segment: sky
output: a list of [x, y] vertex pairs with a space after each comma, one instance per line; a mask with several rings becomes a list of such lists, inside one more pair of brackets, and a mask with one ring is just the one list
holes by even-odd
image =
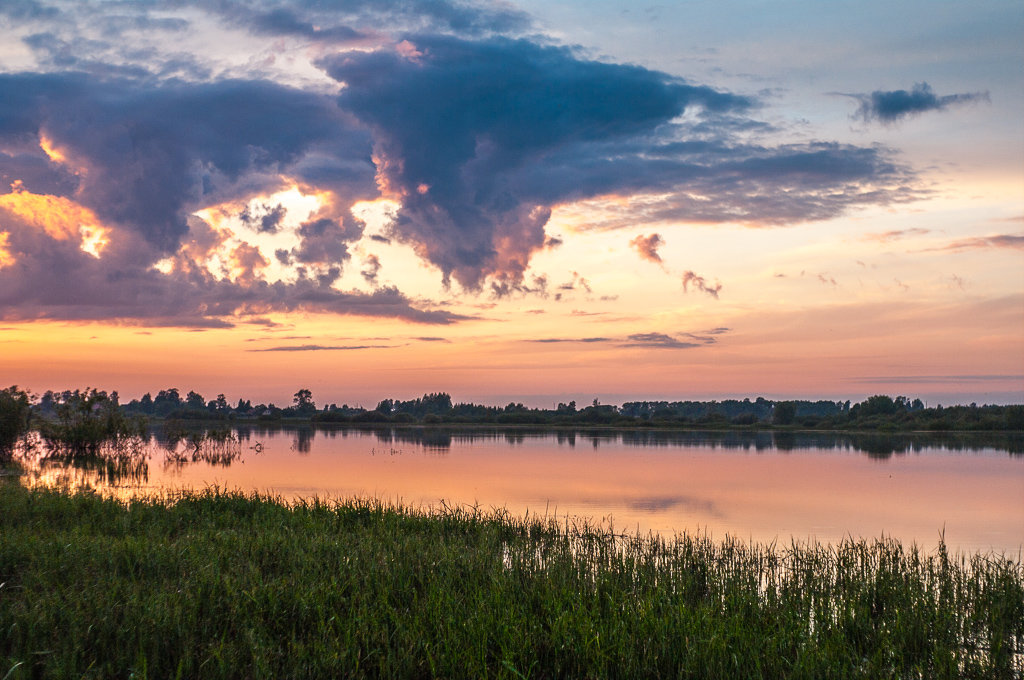
[[640, 5], [623, 0], [484, 2], [440, 0], [7, 1], [0, 4], [0, 383], [40, 391], [88, 387], [118, 391], [124, 400], [169, 387], [286, 405], [297, 388], [311, 389], [315, 402], [360, 405], [444, 390], [458, 401], [550, 407], [557, 402], [754, 398], [862, 399], [873, 394], [906, 395], [935, 403], [1024, 403], [1024, 40], [1024, 6], [1017, 0], [877, 2], [698, 1]]

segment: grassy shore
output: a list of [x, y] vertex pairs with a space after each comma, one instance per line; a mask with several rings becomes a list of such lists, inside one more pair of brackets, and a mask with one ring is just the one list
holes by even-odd
[[671, 539], [614, 535], [588, 523], [512, 517], [500, 512], [448, 507], [428, 512], [358, 500], [339, 504], [314, 501], [288, 506], [273, 499], [212, 491], [122, 503], [92, 495], [27, 489], [9, 480], [0, 480], [0, 680], [35, 677], [595, 677], [742, 677], [746, 678], [953, 677], [1024, 678], [1024, 571], [1019, 556], [949, 556], [942, 546], [928, 553], [890, 541], [772, 547], [689, 535]]

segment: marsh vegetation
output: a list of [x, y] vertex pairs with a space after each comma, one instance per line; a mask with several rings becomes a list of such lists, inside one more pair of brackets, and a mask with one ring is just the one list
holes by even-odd
[[25, 488], [9, 482], [0, 486], [0, 670], [9, 678], [86, 676], [103, 677], [869, 677], [1012, 678], [1024, 674], [1024, 574], [1019, 557], [949, 555], [941, 544], [931, 553], [890, 541], [764, 545], [690, 535], [667, 538], [622, 534], [592, 523], [458, 507], [412, 510], [365, 499], [334, 503], [310, 500], [288, 505], [271, 498], [207, 491], [120, 502], [91, 495]]

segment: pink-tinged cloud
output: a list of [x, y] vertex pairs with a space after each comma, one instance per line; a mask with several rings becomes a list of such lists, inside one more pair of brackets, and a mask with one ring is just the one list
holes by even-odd
[[926, 251], [956, 251], [974, 249], [990, 248], [1013, 249], [1024, 249], [1024, 234], [1001, 234], [990, 236], [969, 238], [957, 240], [940, 247], [926, 249]]
[[694, 272], [688, 270], [683, 274], [682, 281], [684, 291], [689, 292], [690, 285], [696, 290], [706, 293], [717, 300], [722, 287], [722, 283], [716, 281], [714, 285], [709, 284], [703, 276], [698, 275]]
[[657, 250], [665, 244], [664, 240], [657, 232], [646, 236], [639, 235], [630, 241], [630, 246], [644, 259], [657, 264], [662, 265], [663, 261]]
[[[313, 275], [302, 276], [293, 282], [267, 282], [259, 277], [266, 260], [254, 247], [242, 243], [231, 252], [230, 271], [221, 276], [199, 266], [187, 256], [175, 258], [169, 271], [158, 270], [136, 254], [146, 247], [130, 232], [115, 232], [101, 258], [83, 251], [79, 242], [60, 233], [51, 234], [37, 224], [0, 207], [0, 221], [7, 235], [6, 248], [11, 261], [0, 269], [0, 319], [21, 321], [34, 319], [97, 320], [148, 326], [182, 326], [200, 328], [223, 328], [274, 312], [304, 312], [397, 318], [425, 324], [449, 324], [469, 317], [416, 304], [395, 288], [381, 288], [371, 293], [337, 290]], [[186, 241], [184, 253], [207, 254], [222, 242], [218, 233], [196, 217], [192, 219], [197, 238]]]
[[884, 243], [916, 236], [922, 236], [933, 232], [929, 229], [919, 228], [908, 228], [910, 229], [894, 230], [877, 233], [869, 233], [864, 236], [864, 240], [875, 241]]

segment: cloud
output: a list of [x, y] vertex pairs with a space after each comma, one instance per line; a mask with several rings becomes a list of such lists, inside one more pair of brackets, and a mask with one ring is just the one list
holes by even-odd
[[653, 332], [655, 333], [642, 333], [629, 335], [627, 341], [621, 344], [625, 347], [638, 347], [672, 349], [687, 349], [699, 347], [716, 342], [710, 338], [710, 342], [698, 339], [692, 340], [680, 340], [672, 336], [666, 334]]
[[957, 251], [973, 249], [989, 248], [1010, 249], [1017, 250], [1024, 249], [1024, 234], [999, 234], [997, 235], [960, 239], [939, 247], [925, 249], [925, 251]]
[[656, 332], [629, 334], [626, 338], [592, 337], [578, 338], [563, 338], [553, 337], [534, 339], [529, 342], [548, 344], [569, 343], [615, 343], [622, 347], [640, 347], [662, 349], [687, 349], [716, 344], [718, 339], [711, 336], [726, 334], [730, 329], [722, 327], [701, 334], [683, 333], [677, 336]]
[[338, 290], [310, 277], [288, 283], [281, 281], [270, 283], [258, 277], [258, 271], [267, 260], [245, 243], [233, 250], [233, 276], [217, 275], [192, 263], [187, 253], [203, 253], [216, 239], [202, 220], [193, 219], [193, 231], [196, 235], [169, 273], [157, 269], [135, 256], [146, 248], [132, 232], [118, 234], [99, 258], [83, 250], [81, 237], [58, 223], [50, 226], [50, 232], [40, 226], [38, 219], [56, 220], [59, 216], [45, 213], [32, 220], [0, 206], [0, 221], [6, 235], [5, 249], [11, 261], [0, 267], [0, 320], [19, 321], [36, 319], [95, 320], [154, 326], [228, 327], [249, 317], [261, 317], [270, 312], [301, 312], [390, 317], [425, 324], [450, 324], [468, 317], [442, 310], [425, 308], [416, 304], [395, 288], [380, 288], [371, 293]]
[[239, 219], [245, 224], [258, 232], [271, 233], [277, 233], [287, 212], [286, 208], [279, 203], [273, 207], [266, 204], [261, 205], [258, 210], [247, 204], [239, 215]]
[[577, 271], [571, 271], [572, 279], [569, 281], [558, 286], [558, 290], [563, 291], [569, 291], [576, 290], [578, 287], [583, 289], [588, 293], [592, 293], [592, 289], [588, 280], [580, 275]]
[[877, 121], [885, 124], [895, 123], [900, 120], [930, 111], [942, 111], [954, 105], [990, 100], [988, 92], [963, 93], [939, 96], [934, 93], [928, 83], [922, 82], [914, 85], [911, 91], [903, 90], [882, 91], [877, 90], [869, 94], [851, 94], [845, 95], [860, 101], [860, 106], [852, 116], [865, 122]]
[[[254, 310], [359, 308], [450, 324], [457, 317], [419, 308], [397, 290], [389, 298], [335, 289], [359, 239], [407, 244], [448, 282], [476, 292], [547, 294], [546, 279], [528, 275], [534, 255], [561, 242], [546, 231], [553, 208], [577, 202], [604, 203], [594, 228], [635, 228], [636, 223], [735, 222], [774, 226], [833, 218], [855, 208], [913, 200], [925, 193], [892, 149], [817, 141], [781, 145], [764, 142], [774, 128], [754, 118], [760, 100], [638, 66], [597, 60], [539, 34], [528, 15], [504, 3], [433, 0], [353, 0], [342, 3], [239, 0], [169, 3], [58, 3], [55, 9], [27, 0], [2, 6], [13, 40], [21, 40], [35, 58], [36, 72], [0, 73], [0, 192], [17, 181], [25, 192], [68, 199], [93, 213], [109, 238], [108, 250], [94, 263], [59, 244], [19, 235], [19, 266], [85, 275], [90, 293], [107, 293], [103, 281], [138, 280], [143, 298], [168, 319], [233, 318]], [[230, 271], [211, 274], [185, 256], [209, 254], [192, 214], [216, 205], [251, 206], [241, 219], [261, 237], [287, 230], [283, 205], [252, 202], [296, 185], [323, 205], [297, 228], [298, 243], [262, 253], [253, 245], [211, 235]], [[122, 290], [106, 306], [73, 301], [75, 282], [64, 276], [65, 296], [42, 303], [39, 315], [155, 320], [159, 315]], [[350, 215], [353, 204], [384, 197], [399, 205], [383, 234], [370, 234]], [[184, 51], [182, 36], [213, 30], [240, 50]], [[642, 257], [658, 262], [661, 235], [633, 244]], [[276, 288], [262, 279], [262, 271], [283, 268], [296, 280]], [[685, 283], [716, 297], [719, 290], [691, 272]], [[374, 286], [376, 270], [367, 259], [363, 280]], [[587, 280], [575, 274], [570, 288], [591, 291]], [[151, 268], [170, 259], [177, 267], [170, 275]], [[11, 314], [33, 314], [11, 299]]]
[[691, 285], [697, 290], [706, 293], [717, 300], [723, 284], [716, 282], [713, 286], [708, 283], [704, 277], [698, 275], [692, 271], [688, 270], [683, 274], [682, 279], [683, 288], [685, 292], [689, 292], [689, 288]]
[[[347, 43], [366, 37], [366, 30], [357, 30], [355, 26], [380, 27], [385, 26], [398, 33], [415, 29], [475, 36], [497, 33], [515, 33], [529, 30], [533, 23], [528, 14], [505, 3], [465, 2], [451, 2], [444, 0], [351, 0], [331, 3], [305, 2], [265, 9], [259, 2], [223, 0], [211, 6], [228, 22], [244, 26], [255, 33], [266, 35], [291, 36], [335, 43]], [[193, 2], [197, 7], [206, 8], [211, 3]]]
[[544, 228], [554, 203], [625, 188], [635, 180], [634, 165], [649, 166], [640, 176], [651, 176], [658, 163], [644, 160], [640, 154], [658, 142], [650, 135], [687, 110], [706, 118], [747, 111], [754, 103], [748, 98], [690, 84], [667, 75], [638, 67], [583, 60], [568, 49], [503, 38], [469, 41], [447, 36], [409, 35], [417, 56], [409, 58], [395, 51], [347, 53], [322, 59], [318, 64], [345, 86], [338, 103], [373, 130], [380, 179], [386, 194], [402, 202], [391, 235], [416, 247], [417, 251], [466, 288], [477, 288], [487, 276], [501, 282], [519, 282], [532, 254], [547, 244]]
[[868, 376], [855, 378], [856, 382], [869, 383], [886, 383], [899, 382], [913, 384], [960, 383], [987, 382], [1002, 382], [1019, 383], [1024, 382], [1024, 374], [976, 374], [972, 375], [932, 375], [910, 376]]
[[373, 285], [377, 284], [378, 273], [381, 268], [381, 264], [379, 259], [376, 255], [370, 254], [365, 259], [363, 268], [360, 272], [361, 276], [369, 283]]
[[865, 234], [864, 240], [876, 241], [881, 243], [917, 236], [923, 236], [932, 232], [932, 230], [923, 228], [907, 228], [909, 229], [894, 230], [883, 232]]
[[612, 339], [604, 337], [588, 337], [584, 338], [542, 338], [530, 340], [532, 342], [548, 344], [555, 343], [601, 343], [612, 342]]
[[296, 352], [319, 351], [346, 351], [370, 349], [387, 349], [394, 348], [394, 345], [360, 345], [338, 346], [332, 346], [312, 344], [289, 346], [279, 346], [266, 348], [248, 349], [247, 352]]
[[647, 236], [639, 235], [630, 241], [630, 246], [635, 249], [642, 258], [649, 261], [660, 265], [664, 262], [657, 251], [664, 243], [663, 239], [658, 233], [654, 233]]
[[[29, 137], [60, 150], [61, 165], [73, 170], [76, 180], [72, 191], [77, 200], [94, 211], [105, 221], [139, 233], [160, 253], [173, 253], [187, 230], [188, 214], [207, 205], [281, 187], [283, 172], [303, 178], [302, 160], [315, 149], [366, 157], [361, 176], [334, 188], [356, 199], [375, 197], [369, 136], [346, 125], [335, 106], [326, 97], [266, 82], [224, 81], [209, 83], [155, 83], [96, 78], [75, 72], [62, 74], [0, 74], [0, 141]], [[25, 183], [25, 189], [38, 192], [52, 189]]]

